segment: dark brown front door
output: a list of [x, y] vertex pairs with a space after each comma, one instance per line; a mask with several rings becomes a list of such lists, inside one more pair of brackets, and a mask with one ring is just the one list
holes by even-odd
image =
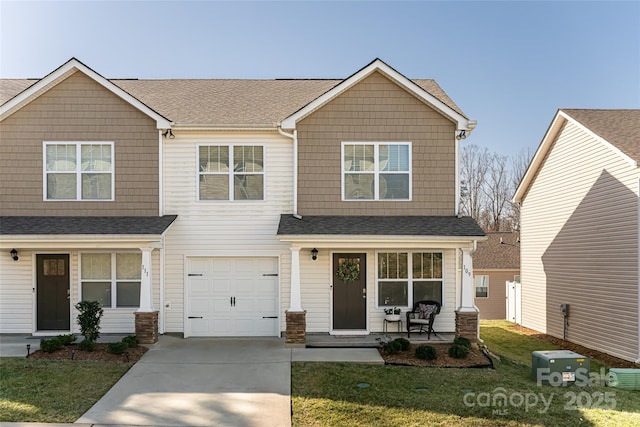
[[[333, 254], [333, 330], [366, 330], [366, 254]], [[359, 266], [359, 275], [352, 281], [346, 281], [339, 277], [337, 272], [339, 267], [346, 261], [350, 261]]]
[[70, 330], [70, 298], [69, 287], [70, 283], [69, 276], [69, 255], [65, 254], [54, 254], [50, 255], [37, 255], [37, 330], [55, 330], [66, 331]]

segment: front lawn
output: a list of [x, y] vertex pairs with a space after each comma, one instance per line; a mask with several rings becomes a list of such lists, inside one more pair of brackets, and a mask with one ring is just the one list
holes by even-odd
[[21, 358], [0, 358], [0, 421], [11, 422], [39, 422], [50, 423], [73, 422], [83, 414], [108, 391], [132, 365], [125, 363], [103, 362], [50, 361]]
[[[482, 322], [481, 335], [489, 349], [501, 357], [494, 360], [495, 369], [455, 369], [325, 363], [293, 363], [292, 368], [292, 402], [294, 426], [519, 426], [527, 425], [548, 426], [640, 426], [640, 393], [594, 385], [590, 387], [538, 387], [531, 377], [531, 351], [555, 348], [550, 343], [509, 330], [509, 322]], [[601, 367], [594, 363], [594, 371]]]

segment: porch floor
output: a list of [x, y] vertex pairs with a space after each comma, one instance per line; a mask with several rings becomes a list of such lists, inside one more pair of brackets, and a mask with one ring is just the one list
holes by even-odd
[[[379, 348], [381, 340], [388, 341], [398, 338], [407, 338], [407, 333], [390, 332], [388, 333], [370, 333], [369, 335], [355, 336], [341, 336], [331, 335], [324, 333], [308, 333], [306, 336], [306, 348]], [[411, 343], [418, 344], [452, 343], [455, 337], [453, 332], [442, 333], [438, 332], [437, 334], [432, 334], [431, 339], [427, 339], [427, 334], [412, 333], [409, 339]]]

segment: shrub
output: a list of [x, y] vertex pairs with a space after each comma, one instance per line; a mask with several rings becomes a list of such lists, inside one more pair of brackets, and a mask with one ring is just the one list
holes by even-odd
[[96, 344], [96, 342], [94, 341], [89, 340], [85, 339], [78, 344], [79, 349], [90, 352], [95, 350]]
[[45, 352], [47, 353], [51, 353], [63, 348], [63, 341], [59, 338], [61, 337], [53, 337], [55, 338], [47, 339], [41, 339], [40, 344], [40, 349]]
[[401, 351], [402, 349], [402, 345], [400, 342], [393, 340], [395, 341], [391, 341], [384, 344], [383, 349], [386, 354], [395, 354]]
[[436, 358], [437, 356], [437, 351], [435, 347], [427, 345], [421, 345], [416, 348], [415, 353], [416, 357], [420, 359], [427, 360], [432, 360]]
[[120, 342], [107, 343], [107, 350], [109, 353], [116, 354], [121, 354], [125, 352], [128, 348], [129, 347], [127, 343], [122, 341]]
[[403, 351], [407, 351], [408, 350], [410, 346], [410, 342], [408, 339], [404, 338], [397, 338], [393, 341], [400, 343], [402, 352]]
[[74, 342], [76, 341], [77, 337], [73, 334], [69, 334], [65, 335], [60, 335], [57, 337], [56, 338], [60, 340], [63, 346], [64, 345], [69, 345]]
[[462, 345], [456, 344], [455, 344], [450, 347], [449, 346], [448, 355], [454, 358], [465, 358], [469, 353], [470, 349]]
[[470, 350], [472, 346], [472, 344], [470, 340], [464, 337], [460, 336], [459, 336], [455, 338], [453, 342], [453, 345], [460, 345], [469, 349]]
[[135, 335], [129, 335], [131, 336], [127, 336], [122, 339], [122, 342], [127, 344], [128, 346], [129, 347], [134, 348], [138, 346], [139, 342], [139, 341]]
[[82, 301], [77, 303], [75, 307], [80, 313], [78, 316], [78, 322], [80, 326], [81, 332], [86, 341], [91, 341], [95, 342], [100, 336], [99, 329], [100, 331], [100, 320], [103, 314], [103, 310], [100, 306], [100, 303], [96, 301]]

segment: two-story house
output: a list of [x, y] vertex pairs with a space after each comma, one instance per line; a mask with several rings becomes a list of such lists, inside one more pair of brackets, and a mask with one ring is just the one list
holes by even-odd
[[0, 88], [0, 216], [0, 328], [0, 332], [43, 333], [76, 331], [74, 306], [79, 300], [96, 299], [104, 306], [103, 332], [146, 332], [149, 328], [189, 336], [287, 336], [288, 344], [303, 344], [306, 332], [345, 335], [383, 331], [383, 308], [397, 306], [407, 310], [418, 300], [437, 300], [443, 305], [435, 329], [476, 337], [477, 325], [471, 255], [484, 234], [472, 219], [459, 216], [458, 146], [475, 126], [433, 80], [410, 80], [378, 59], [343, 80], [109, 80], [74, 59], [40, 80], [2, 80]]

